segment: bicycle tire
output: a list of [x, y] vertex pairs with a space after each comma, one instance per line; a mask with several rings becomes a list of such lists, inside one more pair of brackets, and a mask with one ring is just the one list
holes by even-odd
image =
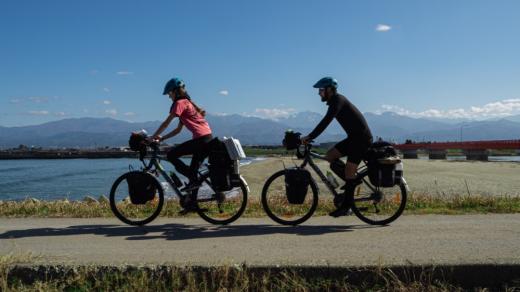
[[[209, 204], [201, 204], [197, 202], [201, 211], [198, 211], [198, 214], [201, 218], [209, 223], [217, 225], [226, 225], [235, 221], [242, 215], [246, 208], [247, 204], [249, 190], [245, 181], [242, 176], [240, 179], [240, 184], [238, 188], [240, 188], [240, 193], [242, 197], [242, 201], [239, 203], [239, 207], [234, 214], [229, 214], [232, 216], [228, 218], [223, 217], [224, 215], [220, 207], [218, 213], [214, 213], [213, 208], [203, 208], [205, 207], [209, 207]], [[232, 192], [235, 188], [225, 193]], [[212, 202], [211, 200], [207, 202]]]
[[268, 178], [263, 187], [261, 197], [262, 206], [267, 215], [274, 221], [280, 224], [285, 225], [292, 225], [292, 226], [300, 224], [304, 222], [310, 218], [316, 210], [318, 203], [318, 188], [314, 180], [311, 178], [310, 184], [310, 188], [312, 192], [312, 202], [307, 212], [301, 217], [297, 219], [293, 220], [289, 220], [281, 218], [275, 214], [269, 205], [268, 200], [268, 194], [269, 188], [274, 181], [278, 178], [285, 175], [286, 170], [282, 170], [275, 173], [270, 177]]
[[[131, 171], [122, 175], [116, 179], [111, 188], [109, 201], [111, 209], [113, 213], [118, 219], [127, 224], [137, 226], [141, 226], [149, 223], [155, 219], [160, 213], [162, 209], [164, 202], [164, 191], [160, 183], [154, 176], [149, 173], [141, 171]], [[117, 191], [119, 186], [123, 182], [131, 175], [135, 175], [136, 174], [146, 175], [153, 178], [153, 183], [157, 191], [157, 201], [154, 200], [153, 204], [156, 204], [155, 209], [150, 216], [148, 216], [144, 219], [140, 220], [136, 220], [129, 218], [118, 209], [118, 203], [119, 203], [116, 199]]]
[[[354, 201], [352, 208], [353, 213], [362, 221], [371, 225], [387, 225], [392, 222], [396, 220], [403, 212], [406, 206], [407, 196], [407, 191], [406, 187], [402, 181], [399, 185], [400, 195], [401, 199], [398, 207], [396, 211], [390, 215], [390, 217], [380, 220], [375, 220], [368, 217], [364, 215], [362, 210], [359, 205], [360, 205], [360, 201]], [[364, 184], [368, 184], [368, 182], [364, 180]]]

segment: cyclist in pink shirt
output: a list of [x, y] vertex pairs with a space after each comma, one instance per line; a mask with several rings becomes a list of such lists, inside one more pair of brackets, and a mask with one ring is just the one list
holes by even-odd
[[[154, 140], [162, 141], [175, 136], [180, 133], [184, 125], [192, 134], [192, 140], [187, 141], [170, 149], [167, 155], [168, 160], [174, 165], [176, 170], [183, 175], [189, 178], [189, 182], [181, 191], [192, 191], [183, 204], [184, 208], [183, 213], [191, 211], [197, 211], [197, 205], [195, 204], [196, 194], [193, 190], [198, 189], [199, 185], [196, 184], [198, 170], [204, 159], [208, 156], [209, 150], [209, 142], [213, 139], [211, 130], [208, 123], [205, 118], [205, 111], [197, 106], [191, 99], [186, 90], [184, 82], [178, 78], [173, 78], [167, 82], [162, 95], [167, 95], [171, 98], [173, 103], [168, 116], [153, 135]], [[160, 135], [177, 116], [179, 119], [179, 123], [176, 129], [163, 136]], [[193, 154], [190, 166], [187, 166], [180, 158], [181, 156]], [[175, 183], [178, 187], [182, 186], [182, 182], [176, 177], [173, 177]]]

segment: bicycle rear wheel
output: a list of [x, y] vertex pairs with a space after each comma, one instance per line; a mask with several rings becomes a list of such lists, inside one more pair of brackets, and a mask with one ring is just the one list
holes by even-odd
[[373, 225], [385, 225], [391, 223], [399, 217], [405, 209], [407, 197], [407, 191], [403, 182], [392, 187], [385, 188], [379, 187], [375, 187], [366, 180], [363, 181], [365, 182], [357, 187], [354, 196], [354, 203], [352, 210], [358, 218], [366, 223]]
[[228, 191], [220, 192], [215, 192], [211, 186], [205, 180], [199, 189], [197, 195], [197, 203], [201, 211], [197, 212], [201, 218], [210, 223], [220, 225], [225, 225], [235, 221], [242, 215], [245, 210], [247, 204], [248, 188], [242, 177], [241, 176], [240, 185]]
[[[141, 171], [132, 171], [124, 174], [117, 179], [112, 186], [109, 199], [111, 209], [115, 216], [123, 222], [130, 225], [144, 225], [151, 222], [153, 220], [160, 214], [164, 201], [164, 192], [159, 182], [149, 173]], [[152, 180], [148, 180], [153, 184], [155, 191], [152, 197], [142, 204], [134, 204], [130, 199], [128, 179], [132, 176], [137, 176], [147, 176]]]
[[286, 193], [285, 174], [285, 170], [281, 170], [272, 175], [266, 182], [263, 187], [261, 200], [263, 208], [268, 216], [277, 223], [285, 225], [297, 225], [302, 223], [309, 219], [315, 211], [318, 203], [318, 191], [316, 183], [312, 180], [306, 194], [305, 199], [302, 204], [293, 204], [289, 203]]

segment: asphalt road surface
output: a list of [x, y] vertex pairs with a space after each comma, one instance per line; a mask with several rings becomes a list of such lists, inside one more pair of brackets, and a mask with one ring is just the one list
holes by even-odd
[[378, 265], [408, 265], [508, 264], [520, 264], [520, 214], [480, 215], [446, 216], [435, 215], [403, 216], [389, 226], [377, 227], [364, 224], [353, 216], [340, 218], [314, 217], [302, 225], [294, 227], [280, 226], [266, 218], [242, 218], [230, 226], [212, 226], [199, 219], [158, 218], [154, 223], [144, 227], [127, 226], [114, 219], [41, 219], [37, 218], [17, 219], [0, 218], [0, 255], [26, 256], [31, 255], [31, 264], [98, 264], [109, 265], [132, 264], [221, 265], [242, 264], [264, 266], [302, 265], [307, 266], [345, 266], [358, 267]]

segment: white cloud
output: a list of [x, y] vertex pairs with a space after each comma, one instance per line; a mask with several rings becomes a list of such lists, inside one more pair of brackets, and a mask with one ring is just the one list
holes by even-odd
[[220, 96], [221, 95], [228, 96], [229, 95], [229, 91], [227, 90], [223, 90], [219, 91]]
[[103, 104], [108, 105], [112, 104], [111, 103], [111, 101], [109, 100], [105, 100], [104, 99]]
[[110, 93], [110, 89], [106, 87], [104, 89], [103, 87], [103, 91], [108, 93], [109, 91]]
[[133, 72], [127, 71], [119, 71], [115, 74], [120, 75], [133, 75]]
[[66, 115], [66, 113], [64, 112], [55, 112], [54, 115], [57, 116], [61, 117]]
[[384, 111], [390, 111], [402, 115], [419, 118], [436, 118], [457, 119], [461, 118], [470, 119], [477, 119], [496, 118], [505, 117], [517, 114], [520, 114], [520, 99], [505, 99], [505, 100], [489, 103], [482, 106], [471, 106], [468, 108], [460, 108], [443, 110], [437, 109], [429, 109], [418, 112], [409, 110], [396, 105], [382, 105], [382, 109], [375, 112], [380, 113]]
[[112, 116], [116, 116], [118, 112], [117, 111], [116, 109], [108, 109], [110, 110], [105, 110], [105, 113]]
[[127, 112], [123, 114], [125, 115], [123, 116], [132, 117], [136, 115], [134, 112]]
[[31, 115], [41, 116], [45, 115], [49, 115], [49, 111], [43, 110], [39, 111], [29, 111], [28, 114]]
[[217, 116], [227, 116], [231, 115], [227, 113], [215, 112], [216, 113], [211, 113], [212, 115]]
[[379, 32], [386, 32], [391, 30], [392, 28], [391, 26], [384, 24], [379, 24], [377, 25], [375, 30]]
[[282, 118], [286, 118], [288, 117], [295, 112], [295, 109], [291, 108], [276, 108], [268, 109], [262, 108], [258, 108], [255, 110], [255, 114], [251, 114], [253, 116], [270, 119], [275, 120]]
[[28, 99], [33, 102], [36, 103], [43, 103], [48, 101], [48, 98], [46, 97], [29, 97]]
[[49, 99], [53, 99], [56, 100], [60, 98], [55, 96], [55, 97], [50, 98], [48, 97], [40, 97], [34, 96], [32, 97], [14, 98], [10, 99], [9, 103], [16, 104], [29, 102], [38, 103], [45, 103], [49, 101]]

